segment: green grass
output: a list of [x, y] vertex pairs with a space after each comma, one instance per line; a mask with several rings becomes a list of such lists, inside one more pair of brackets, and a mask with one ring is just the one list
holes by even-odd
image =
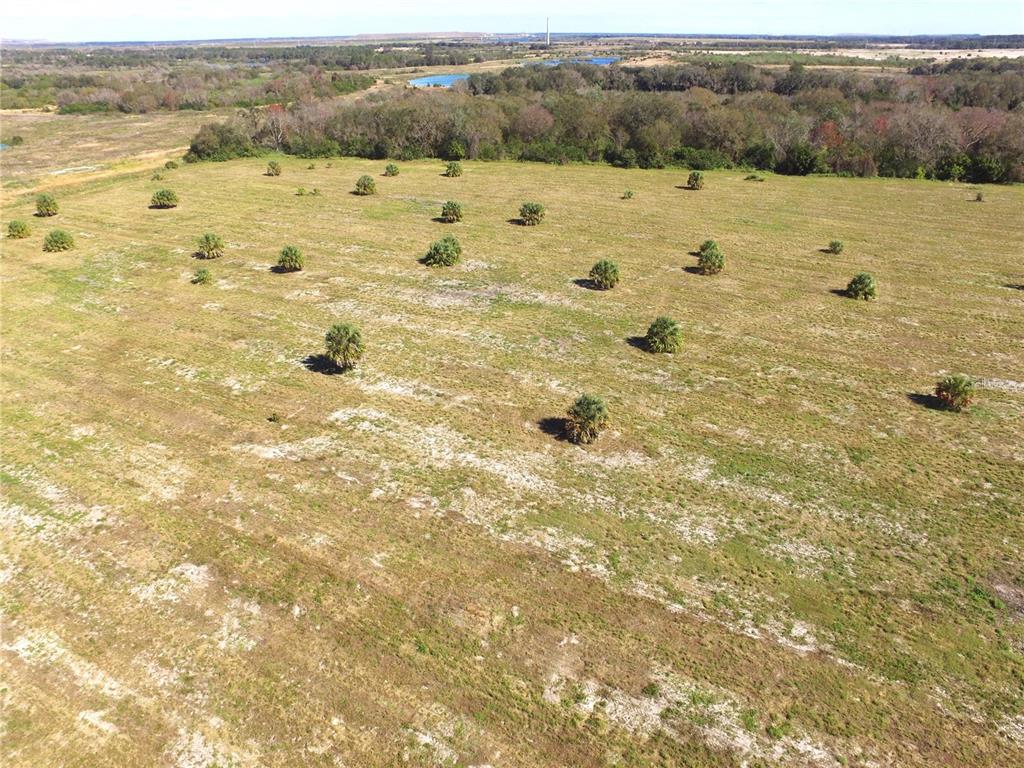
[[[738, 765], [744, 760], [803, 765], [795, 743], [806, 738], [848, 764], [1007, 766], [1021, 754], [1012, 719], [1021, 711], [1024, 427], [1022, 291], [1022, 187], [989, 188], [981, 207], [966, 186], [912, 181], [772, 177], [754, 186], [739, 172], [710, 172], [700, 195], [680, 190], [685, 172], [466, 162], [462, 178], [440, 178], [443, 162], [405, 162], [399, 177], [382, 178], [383, 163], [346, 159], [308, 171], [308, 161], [283, 157], [281, 178], [264, 177], [262, 159], [184, 166], [159, 183], [146, 172], [63, 187], [55, 225], [74, 234], [75, 251], [42, 253], [41, 234], [3, 244], [3, 479], [9, 525], [3, 558], [9, 698], [4, 754], [10, 763], [150, 764], [200, 754], [240, 765], [412, 764], [579, 765]], [[544, 431], [584, 391], [604, 397], [612, 422], [594, 445], [579, 449]], [[304, 366], [334, 322], [358, 324], [367, 350], [355, 371], [329, 377]], [[464, 203], [459, 265], [432, 271], [417, 261], [448, 228], [431, 220], [447, 198]], [[966, 372], [980, 382], [975, 406], [960, 415], [930, 409], [921, 401], [944, 371]], [[674, 355], [650, 355], [628, 343], [662, 313], [681, 322], [684, 346]], [[212, 286], [192, 286], [194, 238], [215, 230], [227, 243]], [[692, 274], [693, 252], [708, 237], [721, 244], [728, 266], [719, 276]], [[608, 293], [576, 285], [602, 257], [618, 262], [623, 280]], [[862, 269], [879, 279], [879, 300], [859, 303], [832, 294]], [[307, 268], [291, 275], [269, 271], [285, 243], [301, 248]], [[538, 228], [510, 225], [524, 199], [544, 203], [548, 215]], [[158, 185], [177, 192], [177, 209], [147, 209]], [[5, 200], [6, 218], [30, 216], [31, 196]], [[363, 172], [377, 179], [375, 197], [348, 194]], [[818, 250], [839, 235], [846, 249], [833, 257]], [[319, 197], [296, 197], [296, 185], [323, 190]]]

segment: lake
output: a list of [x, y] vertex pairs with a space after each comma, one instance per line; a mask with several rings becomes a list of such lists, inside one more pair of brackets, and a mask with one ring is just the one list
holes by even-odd
[[409, 81], [410, 85], [417, 87], [449, 87], [458, 81], [469, 79], [469, 74], [441, 74], [416, 78]]

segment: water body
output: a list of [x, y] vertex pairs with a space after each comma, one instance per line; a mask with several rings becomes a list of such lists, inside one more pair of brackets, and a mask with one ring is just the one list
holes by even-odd
[[469, 79], [469, 74], [439, 74], [412, 79], [408, 82], [415, 87], [450, 87], [456, 82]]
[[[621, 57], [607, 56], [604, 57], [596, 56], [591, 57], [577, 58], [572, 59], [567, 63], [583, 63], [601, 66], [606, 66], [619, 61]], [[545, 66], [549, 66], [553, 67], [562, 64], [563, 60], [547, 60], [541, 63]]]

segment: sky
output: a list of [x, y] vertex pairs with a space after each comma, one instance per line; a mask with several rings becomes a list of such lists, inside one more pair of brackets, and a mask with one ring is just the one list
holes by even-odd
[[48, 0], [41, 5], [8, 0], [0, 12], [0, 36], [4, 39], [42, 39], [56, 42], [192, 40], [249, 37], [311, 37], [377, 33], [464, 31], [471, 32], [506, 32], [543, 31], [546, 16], [550, 16], [553, 32], [633, 32], [749, 34], [940, 34], [947, 33], [1024, 34], [1024, 0], [559, 0], [518, 0], [502, 2], [459, 0], [361, 0], [172, 0], [164, 4], [124, 0]]

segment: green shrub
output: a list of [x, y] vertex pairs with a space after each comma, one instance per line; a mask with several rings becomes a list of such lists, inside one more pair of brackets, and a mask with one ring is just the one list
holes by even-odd
[[829, 253], [835, 255], [841, 254], [844, 248], [843, 242], [839, 240], [831, 240], [826, 250]]
[[202, 285], [207, 285], [213, 282], [212, 274], [208, 268], [199, 268], [194, 274], [191, 280], [191, 284]]
[[155, 192], [151, 198], [150, 207], [160, 209], [169, 209], [178, 206], [178, 199], [176, 195], [172, 190], [166, 189], [160, 189]]
[[286, 245], [280, 252], [277, 264], [277, 270], [280, 272], [292, 272], [301, 271], [304, 267], [304, 258], [301, 252], [297, 247], [290, 245]]
[[853, 277], [848, 284], [846, 291], [847, 296], [851, 298], [869, 300], [876, 298], [876, 282], [874, 277], [870, 273], [862, 272]]
[[343, 370], [352, 369], [362, 356], [364, 348], [360, 330], [356, 326], [346, 323], [340, 323], [332, 326], [325, 336], [326, 357]]
[[173, 160], [168, 160], [164, 165], [164, 170], [174, 170], [178, 168], [179, 164]]
[[452, 235], [448, 234], [431, 244], [430, 248], [422, 261], [428, 266], [452, 266], [459, 261], [461, 254], [461, 246], [456, 238]]
[[631, 190], [625, 190], [622, 196], [622, 199], [627, 200], [633, 199], [635, 193]]
[[974, 396], [975, 385], [972, 379], [962, 374], [953, 374], [945, 377], [938, 382], [935, 389], [935, 395], [943, 404], [946, 408], [958, 412], [969, 406]]
[[619, 269], [615, 262], [608, 260], [600, 260], [590, 269], [589, 277], [593, 284], [600, 289], [605, 290], [613, 288], [619, 281]]
[[447, 177], [459, 177], [463, 174], [462, 164], [456, 161], [451, 161], [447, 163], [445, 171], [443, 175]]
[[59, 208], [57, 201], [52, 195], [45, 193], [37, 196], [36, 201], [36, 215], [40, 217], [50, 217], [58, 214]]
[[385, 166], [384, 175], [386, 177], [394, 177], [399, 175], [399, 167], [394, 163], [389, 163]]
[[524, 202], [520, 208], [520, 220], [525, 225], [531, 226], [540, 224], [545, 215], [545, 209], [543, 205], [535, 202]]
[[706, 240], [700, 247], [698, 257], [698, 266], [702, 274], [708, 275], [720, 273], [724, 267], [724, 255], [715, 240]]
[[31, 233], [31, 231], [27, 223], [21, 220], [13, 220], [9, 222], [7, 230], [7, 237], [11, 239], [23, 239], [29, 237]]
[[600, 432], [607, 426], [609, 418], [607, 408], [603, 400], [597, 396], [582, 393], [568, 410], [565, 425], [566, 436], [571, 441], [578, 444], [590, 444], [596, 440]]
[[198, 240], [197, 254], [200, 258], [207, 259], [218, 258], [222, 256], [225, 248], [224, 242], [221, 237], [213, 233], [204, 233]]
[[63, 230], [58, 229], [54, 229], [47, 234], [44, 240], [43, 247], [43, 251], [50, 252], [57, 252], [71, 250], [74, 246], [74, 240], [71, 234]]
[[375, 194], [376, 188], [374, 179], [368, 175], [362, 175], [357, 181], [355, 187], [355, 194], [363, 196], [371, 195]]
[[164, 179], [164, 175], [162, 173], [156, 172], [151, 176], [151, 180], [154, 181], [159, 181]]
[[316, 165], [315, 163], [311, 163], [307, 166], [307, 170], [314, 170], [316, 169]]
[[453, 201], [446, 201], [442, 207], [441, 218], [445, 223], [453, 223], [460, 222], [463, 217], [463, 210], [460, 203]]
[[690, 189], [695, 190], [703, 189], [704, 185], [704, 174], [699, 171], [692, 171], [689, 175], [687, 185]]
[[268, 163], [265, 175], [270, 176], [280, 176], [282, 170], [280, 164], [276, 161], [270, 161]]
[[300, 186], [297, 190], [296, 195], [299, 196], [306, 196], [307, 192], [305, 188], [301, 187]]
[[764, 177], [756, 174], [750, 174], [743, 178], [744, 180], [749, 181], [761, 182], [765, 181]]
[[21, 146], [24, 142], [24, 138], [20, 135], [15, 135], [9, 138], [6, 143], [10, 146]]
[[978, 202], [982, 202], [984, 201], [984, 197], [983, 192], [980, 191], [976, 193], [975, 201]]
[[647, 350], [656, 353], [674, 353], [680, 349], [682, 341], [681, 326], [674, 320], [666, 316], [659, 316], [649, 327], [645, 339]]

